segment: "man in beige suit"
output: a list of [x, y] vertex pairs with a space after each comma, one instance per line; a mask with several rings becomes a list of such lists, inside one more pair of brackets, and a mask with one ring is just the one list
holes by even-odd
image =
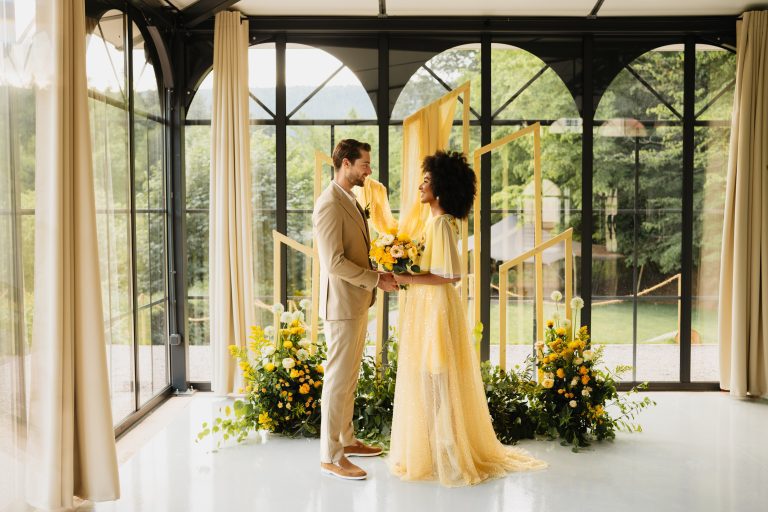
[[352, 423], [355, 393], [365, 340], [368, 308], [374, 303], [376, 286], [388, 292], [396, 290], [397, 285], [392, 274], [377, 272], [371, 268], [369, 257], [370, 237], [364, 212], [352, 193], [353, 186], [363, 186], [366, 177], [370, 175], [370, 145], [351, 139], [339, 141], [333, 153], [335, 176], [332, 182], [317, 199], [313, 215], [314, 239], [317, 245], [321, 268], [320, 281], [320, 315], [325, 321], [325, 334], [327, 346], [327, 358], [321, 402], [321, 471], [345, 479], [365, 479], [366, 472], [348, 460], [346, 456], [378, 456], [382, 450], [364, 444], [355, 438]]

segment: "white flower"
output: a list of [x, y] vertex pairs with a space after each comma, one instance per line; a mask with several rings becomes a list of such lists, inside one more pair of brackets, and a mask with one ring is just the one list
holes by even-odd
[[304, 320], [304, 316], [302, 312], [303, 311], [298, 310], [293, 313], [293, 317], [292, 320], [301, 322]]
[[289, 402], [287, 403], [286, 404], [286, 409], [290, 410], [291, 408], [291, 403]]
[[577, 296], [578, 297], [573, 297], [571, 300], [571, 307], [576, 310], [581, 310], [584, 306], [584, 302], [582, 298]]
[[576, 408], [577, 407], [577, 403], [576, 400], [572, 400], [569, 402], [569, 406], [572, 408]]
[[573, 363], [576, 365], [581, 365], [583, 363], [583, 359], [578, 357], [573, 359]]
[[551, 389], [554, 385], [554, 379], [544, 378], [542, 381], [541, 385], [546, 389]]
[[553, 312], [551, 316], [552, 316], [552, 320], [557, 321], [560, 319], [560, 315], [559, 312], [555, 311], [556, 312]]
[[535, 343], [535, 348], [539, 350], [542, 350], [545, 345], [545, 342], [540, 340]]
[[585, 350], [583, 353], [584, 359], [587, 361], [591, 361], [593, 358], [593, 352], [590, 350]]
[[559, 302], [563, 298], [561, 292], [557, 290], [556, 290], [551, 293], [551, 300], [555, 302]]
[[290, 369], [294, 367], [295, 365], [295, 361], [293, 358], [287, 357], [289, 358], [284, 358], [282, 361], [282, 366], [286, 369]]
[[548, 373], [544, 373], [544, 379], [554, 380], [554, 374], [550, 372], [546, 372]]
[[405, 256], [405, 252], [402, 246], [400, 245], [396, 245], [391, 248], [390, 253], [393, 258], [399, 259]]
[[309, 339], [305, 338], [302, 338], [298, 343], [299, 346], [305, 349], [307, 349], [310, 345], [311, 343]]
[[567, 319], [563, 320], [563, 326], [567, 329], [569, 329], [571, 326], [571, 321]]
[[375, 240], [374, 245], [376, 245], [378, 247], [382, 248], [386, 246], [386, 244], [384, 241], [383, 237], [380, 237]]
[[306, 311], [307, 310], [311, 307], [311, 301], [308, 299], [302, 299], [299, 303], [299, 305], [301, 309]]
[[572, 382], [571, 380], [570, 386], [573, 387], [577, 385], [578, 383], [578, 377], [573, 377]]
[[385, 234], [381, 236], [382, 243], [383, 241], [383, 246], [391, 245], [394, 241], [395, 240], [395, 236], [391, 234]]
[[296, 353], [297, 358], [301, 361], [308, 359], [310, 355], [308, 351], [304, 349], [299, 349]]
[[280, 318], [280, 322], [283, 323], [291, 323], [293, 320], [293, 315], [291, 312], [285, 311], [281, 314]]
[[274, 335], [274, 327], [270, 325], [271, 326], [267, 326], [264, 330], [264, 333], [265, 337], [270, 338]]
[[263, 357], [267, 357], [270, 356], [275, 353], [275, 346], [271, 344], [262, 348], [261, 353]]
[[279, 303], [272, 305], [272, 309], [273, 313], [278, 314], [278, 315], [283, 313], [284, 309], [283, 305]]
[[582, 391], [582, 396], [586, 397], [590, 396], [590, 395], [592, 388], [589, 387], [585, 387]]

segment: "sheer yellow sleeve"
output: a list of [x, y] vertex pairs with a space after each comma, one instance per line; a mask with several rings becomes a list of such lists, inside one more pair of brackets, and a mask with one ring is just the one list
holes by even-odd
[[455, 219], [448, 215], [443, 215], [430, 220], [425, 230], [425, 248], [422, 256], [420, 269], [444, 278], [453, 279], [461, 277], [461, 262], [457, 247], [458, 228]]

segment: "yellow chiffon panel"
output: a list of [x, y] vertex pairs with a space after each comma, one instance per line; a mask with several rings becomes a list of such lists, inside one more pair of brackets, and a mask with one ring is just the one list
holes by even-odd
[[374, 230], [379, 233], [393, 233], [397, 231], [398, 224], [392, 215], [388, 199], [386, 187], [379, 182], [369, 177], [365, 182], [363, 187], [356, 187], [355, 192], [358, 201], [363, 207], [368, 209], [370, 216], [369, 221]]

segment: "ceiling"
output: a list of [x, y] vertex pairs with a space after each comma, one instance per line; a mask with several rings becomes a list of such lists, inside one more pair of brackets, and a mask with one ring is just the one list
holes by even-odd
[[[588, 17], [598, 5], [598, 17], [619, 16], [686, 16], [737, 15], [749, 9], [768, 6], [765, 2], [741, 0], [644, 0], [640, 1], [624, 0], [509, 0], [358, 0], [351, 2], [347, 0], [239, 0], [229, 8], [251, 16], [378, 16], [381, 8], [387, 16], [551, 16]], [[197, 0], [160, 0], [165, 4], [182, 10], [199, 1]], [[202, 4], [207, 3], [215, 6], [223, 1], [199, 0]]]

